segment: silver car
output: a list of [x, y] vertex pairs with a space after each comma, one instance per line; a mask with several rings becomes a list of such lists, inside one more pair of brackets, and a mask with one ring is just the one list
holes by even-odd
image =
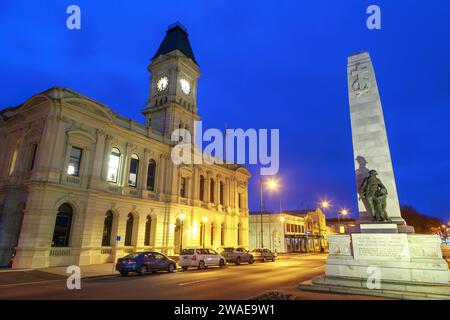
[[270, 261], [274, 262], [276, 258], [276, 253], [273, 253], [271, 250], [263, 248], [256, 248], [251, 251], [251, 253], [256, 261], [257, 260], [258, 260], [263, 262]]
[[229, 247], [231, 248], [224, 248], [221, 254], [225, 258], [227, 262], [231, 262], [237, 264], [235, 265], [240, 265], [241, 262], [248, 262], [249, 264], [253, 264], [254, 262], [254, 258], [252, 254], [247, 250], [246, 249], [241, 247], [237, 248]]
[[195, 267], [199, 269], [204, 269], [210, 266], [216, 266], [223, 267], [226, 263], [226, 259], [222, 255], [218, 254], [215, 250], [211, 249], [203, 248], [186, 248], [188, 249], [183, 249], [179, 257], [178, 264], [183, 270], [187, 270], [190, 267]]

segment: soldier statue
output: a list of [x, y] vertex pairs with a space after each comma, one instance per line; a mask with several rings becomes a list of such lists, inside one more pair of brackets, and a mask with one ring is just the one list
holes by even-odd
[[361, 198], [364, 202], [368, 211], [371, 215], [374, 221], [390, 221], [387, 215], [386, 208], [387, 189], [383, 184], [377, 177], [377, 172], [378, 171], [374, 170], [369, 171], [369, 176], [364, 179], [361, 185]]

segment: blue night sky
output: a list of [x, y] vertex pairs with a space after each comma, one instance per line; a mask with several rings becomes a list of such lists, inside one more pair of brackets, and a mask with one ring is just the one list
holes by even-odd
[[[230, 128], [280, 128], [281, 167], [279, 174], [283, 187], [279, 194], [265, 194], [267, 208], [278, 211], [280, 193], [284, 208], [294, 209], [312, 207], [322, 198], [331, 199], [335, 209], [346, 206], [355, 214], [357, 210], [346, 74], [347, 56], [357, 51], [369, 51], [373, 60], [381, 95], [401, 204], [411, 204], [424, 213], [450, 220], [450, 4], [449, 0], [423, 1], [324, 1], [265, 1], [257, 0], [235, 1], [96, 1], [66, 0], [46, 1], [0, 0], [0, 108], [17, 105], [33, 95], [53, 86], [65, 86], [107, 104], [116, 112], [139, 121], [144, 121], [140, 112], [148, 98], [149, 74], [146, 68], [164, 36], [168, 25], [178, 20], [188, 28], [191, 43], [202, 72], [199, 84], [198, 107], [205, 127], [223, 128], [226, 121]], [[366, 8], [371, 4], [380, 5], [382, 12], [382, 31], [371, 31], [366, 28]], [[72, 4], [80, 5], [82, 12], [82, 31], [71, 31], [66, 28], [66, 8]], [[250, 209], [259, 210], [257, 167], [251, 167]]]

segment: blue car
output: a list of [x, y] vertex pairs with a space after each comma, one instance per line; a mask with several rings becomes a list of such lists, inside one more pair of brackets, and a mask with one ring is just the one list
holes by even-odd
[[168, 257], [161, 253], [155, 252], [135, 252], [137, 253], [132, 253], [122, 258], [118, 259], [115, 269], [123, 276], [127, 276], [129, 272], [140, 274], [138, 275], [143, 275], [149, 272], [164, 271], [171, 273], [175, 271], [177, 267], [176, 262]]

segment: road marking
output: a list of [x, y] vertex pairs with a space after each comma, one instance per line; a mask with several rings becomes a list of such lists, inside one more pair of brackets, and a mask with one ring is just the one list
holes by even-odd
[[193, 284], [209, 281], [216, 280], [220, 278], [210, 278], [208, 279], [201, 280], [195, 281], [194, 281], [183, 283], [179, 283], [178, 286], [183, 286]]

